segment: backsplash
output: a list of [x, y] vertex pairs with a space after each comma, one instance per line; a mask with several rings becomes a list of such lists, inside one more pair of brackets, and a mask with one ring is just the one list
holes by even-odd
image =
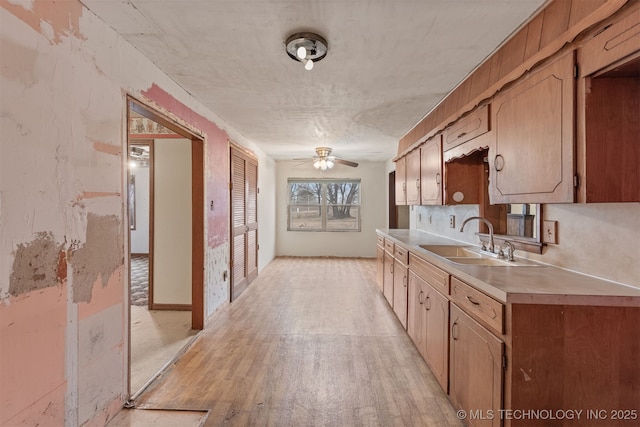
[[[640, 288], [640, 203], [612, 203], [610, 204], [565, 204], [543, 205], [543, 219], [558, 221], [558, 244], [545, 246], [541, 255], [518, 251], [516, 255], [582, 273]], [[477, 224], [470, 224], [462, 234], [459, 230], [462, 222], [469, 217], [478, 215], [479, 210], [477, 205], [460, 205], [456, 206], [415, 206], [410, 211], [410, 227], [479, 246], [479, 238], [474, 234], [478, 229]], [[455, 215], [455, 228], [449, 227], [450, 215]]]

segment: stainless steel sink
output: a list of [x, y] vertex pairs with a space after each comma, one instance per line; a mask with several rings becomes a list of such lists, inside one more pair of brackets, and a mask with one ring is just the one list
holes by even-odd
[[420, 247], [426, 250], [442, 257], [454, 257], [459, 258], [463, 257], [468, 258], [480, 258], [483, 256], [478, 252], [474, 251], [472, 246], [441, 245], [420, 245]]
[[480, 258], [452, 257], [446, 257], [446, 259], [458, 264], [486, 266], [513, 267], [540, 267], [543, 265], [529, 261], [525, 260], [521, 260], [511, 261], [495, 258], [489, 256], [485, 256]]
[[514, 261], [509, 261], [505, 259], [498, 258], [496, 254], [486, 253], [473, 246], [453, 245], [419, 245], [421, 248], [452, 262], [458, 264], [484, 266], [509, 267], [542, 267], [544, 265], [523, 259], [518, 259]]

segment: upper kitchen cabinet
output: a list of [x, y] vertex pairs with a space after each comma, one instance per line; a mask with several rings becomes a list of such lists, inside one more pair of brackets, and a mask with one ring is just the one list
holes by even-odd
[[577, 135], [578, 139], [577, 164], [580, 181], [578, 192], [578, 202], [640, 202], [640, 174], [638, 170], [640, 157], [640, 6], [633, 11], [614, 23], [603, 22], [578, 50], [578, 60], [581, 77], [578, 82]]
[[574, 201], [574, 101], [575, 90], [574, 69], [574, 53], [570, 52], [525, 76], [512, 86], [496, 95], [492, 107], [492, 121], [495, 138], [495, 150], [490, 159], [490, 183], [489, 194], [491, 203], [558, 203]]
[[484, 105], [475, 110], [467, 116], [461, 118], [452, 125], [446, 128], [443, 132], [443, 150], [447, 151], [488, 132], [489, 130], [489, 105]]
[[396, 166], [395, 177], [395, 205], [407, 205], [406, 190], [406, 156], [400, 158], [395, 161]]
[[423, 144], [420, 148], [420, 204], [425, 205], [442, 205], [442, 149], [441, 134], [437, 136]]
[[421, 159], [420, 154], [421, 149], [417, 148], [405, 155], [406, 163], [406, 205], [420, 205], [420, 172], [421, 174], [420, 163]]

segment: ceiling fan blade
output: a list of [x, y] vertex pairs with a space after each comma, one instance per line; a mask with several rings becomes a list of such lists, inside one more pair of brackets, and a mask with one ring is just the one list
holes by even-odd
[[334, 161], [334, 163], [342, 164], [348, 166], [354, 167], [358, 167], [358, 163], [342, 159], [336, 158]]

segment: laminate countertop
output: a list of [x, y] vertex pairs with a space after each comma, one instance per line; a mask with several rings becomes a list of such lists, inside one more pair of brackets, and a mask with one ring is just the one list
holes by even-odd
[[458, 264], [420, 247], [419, 245], [459, 245], [464, 243], [415, 229], [378, 229], [376, 233], [399, 244], [412, 253], [503, 303], [551, 304], [622, 306], [640, 307], [640, 288], [625, 285], [586, 275], [541, 263], [534, 266], [520, 266], [516, 267], [502, 266], [486, 266]]

